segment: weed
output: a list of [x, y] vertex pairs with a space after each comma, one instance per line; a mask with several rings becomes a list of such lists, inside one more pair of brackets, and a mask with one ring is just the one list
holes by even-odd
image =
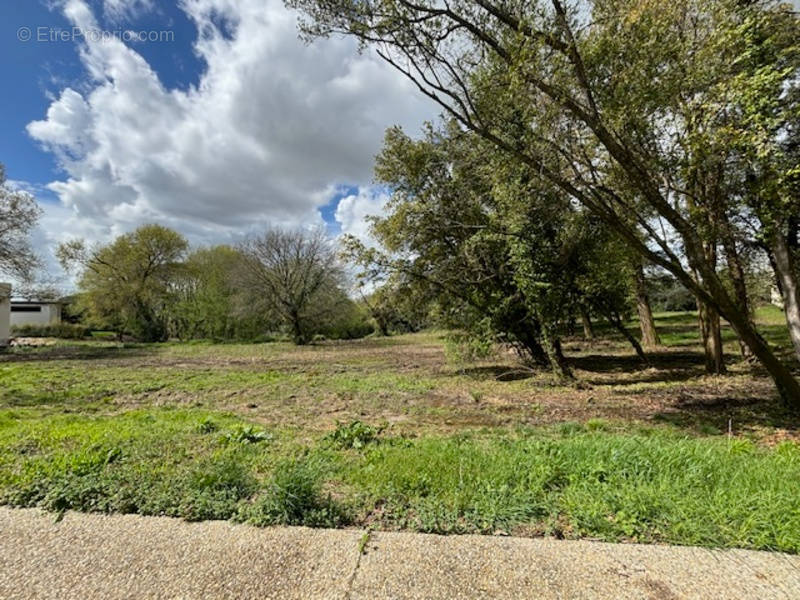
[[241, 510], [237, 518], [255, 525], [297, 525], [335, 527], [346, 522], [343, 510], [335, 503], [330, 495], [326, 496], [322, 495], [322, 481], [323, 473], [321, 465], [305, 457], [295, 460], [286, 460], [279, 463], [271, 479], [253, 503]]
[[371, 426], [360, 421], [354, 421], [348, 424], [338, 424], [337, 428], [332, 432], [328, 434], [325, 438], [333, 447], [341, 449], [349, 448], [352, 449], [360, 449], [377, 440], [379, 435], [385, 430], [386, 425], [382, 425], [378, 427]]
[[206, 434], [215, 432], [219, 429], [219, 425], [213, 420], [209, 417], [206, 417], [197, 423], [196, 430], [200, 433]]
[[239, 425], [230, 431], [223, 434], [221, 439], [226, 443], [241, 444], [253, 444], [272, 440], [272, 436], [268, 433], [251, 425]]

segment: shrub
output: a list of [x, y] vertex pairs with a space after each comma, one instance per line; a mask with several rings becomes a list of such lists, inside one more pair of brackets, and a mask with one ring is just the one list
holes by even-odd
[[468, 364], [491, 356], [494, 351], [495, 347], [494, 341], [491, 336], [485, 332], [449, 332], [445, 338], [445, 353], [446, 357], [451, 364], [460, 365]]
[[58, 323], [45, 325], [31, 324], [20, 325], [12, 327], [12, 335], [19, 337], [45, 337], [67, 339], [83, 339], [91, 335], [91, 329], [83, 325], [66, 323]]

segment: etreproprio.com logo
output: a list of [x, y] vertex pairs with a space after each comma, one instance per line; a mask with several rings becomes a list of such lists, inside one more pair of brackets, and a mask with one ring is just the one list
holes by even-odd
[[96, 28], [89, 29], [78, 27], [74, 27], [70, 29], [46, 27], [39, 27], [33, 28], [22, 26], [17, 31], [17, 39], [22, 42], [52, 43], [94, 42], [100, 42], [118, 40], [128, 43], [143, 42], [174, 42], [174, 31], [166, 30], [107, 30]]

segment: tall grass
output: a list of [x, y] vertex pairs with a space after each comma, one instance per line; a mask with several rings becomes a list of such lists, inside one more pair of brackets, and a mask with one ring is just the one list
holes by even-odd
[[380, 502], [385, 520], [398, 526], [433, 532], [457, 532], [507, 530], [527, 524], [529, 531], [562, 536], [700, 545], [749, 547], [800, 552], [800, 447], [789, 442], [773, 450], [758, 449], [749, 442], [683, 438], [664, 433], [629, 435], [577, 431], [550, 440], [539, 435], [512, 441], [492, 440], [426, 439], [399, 446], [385, 445], [369, 452], [363, 465], [356, 466], [348, 477], [375, 502]]

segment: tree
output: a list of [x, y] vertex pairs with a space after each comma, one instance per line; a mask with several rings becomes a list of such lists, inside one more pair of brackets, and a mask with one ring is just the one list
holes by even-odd
[[[561, 350], [560, 334], [580, 306], [604, 315], [641, 351], [638, 342], [622, 327], [622, 315], [627, 312], [628, 283], [619, 286], [620, 260], [628, 260], [625, 251], [601, 252], [601, 240], [609, 239], [607, 228], [583, 213], [571, 210], [565, 196], [531, 175], [528, 166], [503, 164], [498, 153], [478, 136], [461, 130], [453, 121], [438, 130], [429, 127], [423, 140], [412, 140], [399, 129], [390, 129], [376, 166], [377, 179], [394, 189], [386, 217], [374, 219], [372, 231], [382, 248], [365, 248], [355, 240], [349, 240], [350, 254], [374, 280], [382, 276], [393, 286], [401, 281], [420, 305], [435, 297], [440, 323], [482, 338], [487, 335], [514, 346], [527, 363], [550, 366], [558, 377], [572, 378], [571, 369]], [[599, 264], [614, 277], [591, 277]]]
[[0, 274], [6, 274], [24, 281], [30, 279], [39, 262], [30, 245], [30, 232], [38, 221], [41, 211], [31, 194], [12, 189], [7, 183], [4, 166], [0, 163]]
[[331, 323], [349, 300], [343, 292], [344, 274], [337, 258], [336, 250], [322, 229], [307, 230], [288, 230], [272, 229], [239, 245], [242, 256], [238, 273], [238, 283], [254, 297], [260, 298], [280, 322], [287, 326], [295, 343], [306, 344], [327, 325]]
[[391, 274], [387, 277], [383, 277], [384, 273], [371, 272], [371, 274], [365, 271], [359, 274], [361, 280], [370, 280], [370, 284], [378, 284], [377, 289], [368, 294], [361, 291], [361, 300], [375, 323], [380, 334], [386, 336], [399, 332], [405, 333], [421, 331], [430, 324], [429, 317], [435, 296], [422, 282], [406, 279], [402, 273]]
[[[800, 411], [800, 384], [764, 340], [739, 302], [730, 295], [718, 273], [713, 207], [724, 200], [717, 187], [705, 187], [707, 169], [699, 161], [693, 128], [700, 121], [718, 138], [725, 122], [703, 117], [719, 109], [757, 119], [767, 117], [781, 87], [791, 96], [798, 85], [795, 45], [799, 18], [786, 6], [767, 0], [692, 0], [675, 4], [648, 0], [544, 1], [509, 3], [490, 0], [456, 0], [443, 4], [435, 0], [292, 0], [310, 18], [302, 26], [308, 36], [345, 33], [376, 47], [380, 56], [415, 82], [421, 92], [440, 104], [449, 115], [499, 148], [511, 160], [521, 162], [610, 227], [647, 261], [671, 273], [704, 304], [727, 320], [771, 376], [783, 400]], [[739, 82], [740, 89], [760, 92], [752, 104], [753, 95], [727, 93], [726, 82]], [[767, 197], [772, 208], [785, 204], [786, 194], [782, 191]], [[771, 41], [774, 52], [758, 52], [758, 38]], [[766, 69], [771, 86], [758, 86]], [[768, 211], [760, 211], [760, 225], [766, 228]], [[782, 58], [779, 70], [771, 62], [777, 54]], [[792, 180], [791, 169], [780, 180]]]
[[633, 278], [636, 303], [642, 337], [642, 343], [645, 348], [651, 349], [660, 345], [660, 339], [655, 326], [649, 295], [647, 289], [647, 283], [644, 268], [640, 258], [637, 256], [632, 259]]
[[236, 289], [236, 272], [241, 267], [242, 255], [238, 250], [229, 246], [221, 245], [196, 249], [187, 256], [182, 268], [175, 271], [171, 287], [172, 301], [168, 308], [169, 335], [183, 339], [253, 339], [274, 329], [275, 324], [259, 299], [250, 297], [244, 290]]
[[65, 269], [78, 268], [81, 297], [91, 318], [121, 334], [127, 333], [147, 342], [167, 340], [169, 308], [174, 299], [174, 283], [177, 274], [183, 267], [181, 263], [188, 247], [187, 241], [178, 233], [161, 225], [142, 225], [133, 232], [120, 236], [110, 244], [88, 247], [83, 240], [75, 240], [61, 245], [58, 250], [58, 257]]

